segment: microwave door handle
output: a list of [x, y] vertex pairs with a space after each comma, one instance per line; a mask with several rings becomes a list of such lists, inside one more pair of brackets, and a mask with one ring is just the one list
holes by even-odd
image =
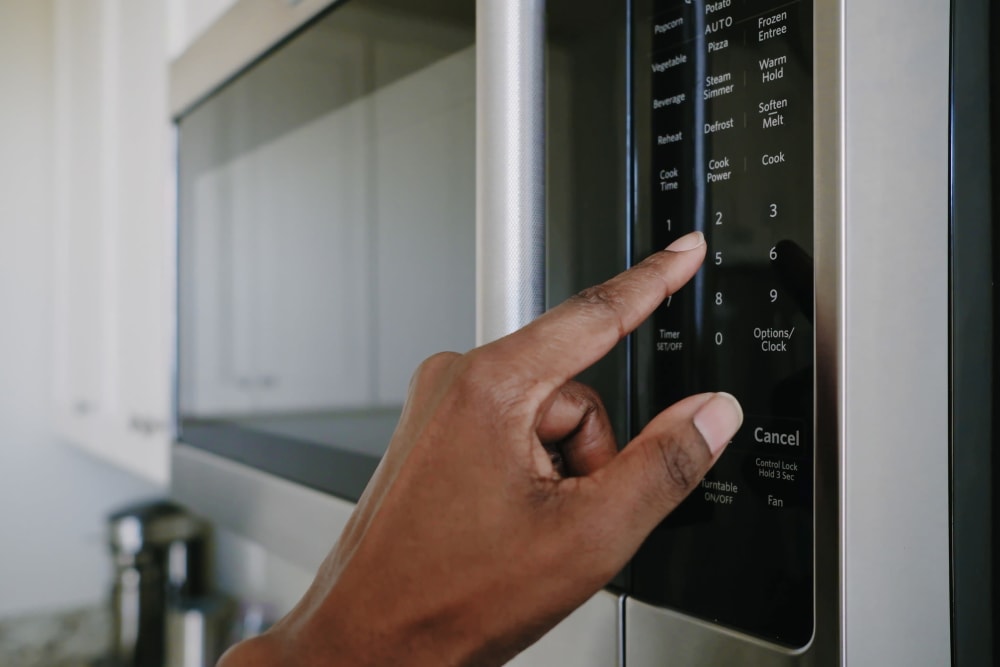
[[476, 289], [477, 345], [489, 342], [520, 328], [542, 313], [545, 307], [545, 188], [545, 0], [477, 0], [476, 15], [477, 70]]

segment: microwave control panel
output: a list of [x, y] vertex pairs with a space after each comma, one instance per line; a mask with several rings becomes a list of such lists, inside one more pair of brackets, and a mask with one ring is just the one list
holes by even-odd
[[635, 338], [634, 399], [639, 430], [659, 412], [684, 396], [706, 391], [726, 391], [736, 396], [744, 408], [745, 422], [717, 464], [683, 504], [654, 532], [632, 564], [633, 596], [788, 647], [806, 646], [813, 634], [814, 378], [813, 293], [813, 16], [811, 0], [636, 0], [634, 11], [634, 107], [638, 198], [635, 241], [637, 259], [696, 229], [705, 233], [708, 247], [705, 264], [694, 279], [657, 311]]

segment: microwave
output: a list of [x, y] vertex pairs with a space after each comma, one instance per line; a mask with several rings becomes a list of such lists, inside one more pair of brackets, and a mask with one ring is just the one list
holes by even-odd
[[726, 390], [741, 399], [747, 419], [720, 461], [685, 502], [653, 532], [625, 571], [517, 664], [665, 666], [995, 665], [997, 614], [996, 378], [994, 199], [997, 145], [993, 135], [997, 79], [990, 43], [998, 24], [988, 1], [818, 0], [477, 0], [240, 0], [171, 66], [171, 107], [177, 134], [177, 347], [172, 492], [190, 506], [295, 562], [314, 568], [331, 547], [390, 439], [411, 374], [423, 358], [443, 349], [462, 351], [510, 332], [585, 287], [606, 279], [689, 231], [703, 231], [709, 248], [704, 268], [642, 327], [580, 378], [601, 392], [621, 444], [670, 403], [695, 391]]

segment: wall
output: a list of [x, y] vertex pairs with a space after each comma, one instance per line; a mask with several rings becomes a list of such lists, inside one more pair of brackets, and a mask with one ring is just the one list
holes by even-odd
[[0, 120], [3, 136], [0, 154], [0, 616], [99, 603], [106, 594], [110, 564], [104, 543], [103, 518], [110, 508], [131, 500], [156, 494], [158, 490], [95, 461], [64, 444], [55, 442], [50, 430], [48, 410], [50, 392], [52, 336], [52, 235], [50, 194], [52, 179], [53, 14], [50, 0], [3, 0], [0, 4]]

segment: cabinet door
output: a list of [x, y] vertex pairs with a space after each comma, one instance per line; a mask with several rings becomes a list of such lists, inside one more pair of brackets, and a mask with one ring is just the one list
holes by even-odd
[[164, 21], [165, 9], [161, 1], [135, 3], [129, 0], [116, 0], [111, 9], [117, 13], [117, 28], [110, 36], [115, 54], [110, 97], [114, 129], [109, 135], [115, 160], [108, 173], [115, 204], [111, 237], [117, 275], [113, 287], [110, 327], [115, 331], [116, 349], [109, 355], [116, 408], [116, 425], [124, 430], [120, 438], [111, 439], [114, 460], [150, 478], [166, 481], [169, 450], [171, 312], [170, 281], [172, 258], [169, 179], [170, 154], [168, 145], [171, 129], [167, 113], [167, 88]]
[[102, 154], [106, 128], [104, 98], [104, 55], [99, 47], [104, 34], [101, 0], [62, 0], [56, 4], [56, 104], [55, 261], [55, 377], [56, 425], [61, 434], [77, 442], [94, 440], [108, 418], [105, 369], [109, 347], [107, 286], [113, 275], [109, 254], [106, 211], [108, 200], [104, 187]]
[[56, 226], [55, 402], [59, 434], [70, 442], [156, 482], [165, 483], [168, 471], [170, 297], [168, 286], [170, 255], [167, 181], [169, 126], [166, 116], [166, 89], [164, 7], [160, 2], [133, 3], [122, 0], [62, 0], [56, 4]]

